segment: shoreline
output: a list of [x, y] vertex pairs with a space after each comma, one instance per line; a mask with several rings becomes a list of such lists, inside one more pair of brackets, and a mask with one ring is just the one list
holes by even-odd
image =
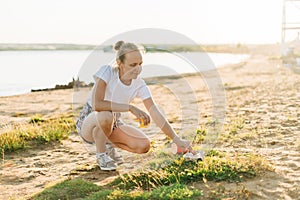
[[[13, 91], [12, 87], [8, 88], [2, 88], [2, 95], [0, 95], [0, 97], [6, 97], [25, 94], [32, 93], [30, 92], [48, 91], [60, 89], [67, 89], [79, 87], [88, 87], [93, 85], [93, 82], [87, 83], [84, 82], [79, 80], [74, 80], [74, 77], [73, 80], [65, 84], [56, 84], [52, 87], [27, 87], [22, 86], [24, 87], [15, 88]], [[145, 74], [143, 78], [144, 80], [148, 80], [155, 79], [161, 79], [170, 77], [177, 78], [175, 77], [180, 77], [193, 76], [193, 74], [200, 74], [205, 73], [208, 71], [217, 70], [221, 68], [233, 65], [238, 65], [245, 62], [249, 59], [251, 55], [247, 55], [241, 53], [240, 58], [236, 58], [236, 61], [230, 59], [233, 59], [229, 57], [229, 61], [223, 63], [224, 61], [222, 57], [222, 55], [220, 61], [216, 63], [213, 62], [215, 69], [209, 70], [211, 69], [200, 69], [203, 71], [199, 71], [197, 72], [196, 73], [197, 69], [193, 69], [196, 71], [194, 72], [189, 72], [192, 70], [184, 70], [187, 72], [179, 72], [175, 74], [155, 75], [151, 71], [149, 74]], [[228, 54], [232, 54], [230, 53], [225, 53]], [[181, 70], [182, 68], [178, 69]]]
[[[74, 89], [72, 90], [83, 88], [89, 88], [93, 86], [93, 83], [85, 84], [84, 82], [82, 86], [74, 87], [74, 86], [72, 82], [67, 83], [69, 84], [55, 85], [54, 87], [37, 89], [30, 89], [30, 91], [22, 93], [14, 94], [10, 95], [6, 95], [0, 96], [0, 98], [4, 98], [16, 96], [24, 95], [32, 93], [42, 92], [51, 91], [61, 90], [70, 89]], [[174, 80], [182, 78], [195, 76], [211, 72], [216, 70], [208, 70], [210, 71], [198, 72], [190, 72], [179, 74], [171, 75], [159, 76], [142, 78], [147, 84], [148, 85], [154, 85], [156, 84], [155, 81], [162, 80]], [[242, 65], [248, 61], [241, 61], [243, 62], [232, 64], [228, 64], [224, 66], [220, 67], [222, 68], [225, 67], [229, 67]]]
[[[75, 82], [71, 82], [66, 85], [59, 85], [55, 88], [51, 88], [39, 89], [26, 93], [7, 96], [0, 96], [0, 109], [1, 107], [1, 101], [9, 101], [18, 102], [23, 101], [20, 99], [24, 99], [24, 102], [19, 106], [19, 110], [15, 110], [14, 106], [12, 107], [8, 106], [4, 108], [2, 112], [0, 110], [0, 120], [1, 124], [0, 129], [5, 127], [7, 125], [9, 126], [16, 123], [23, 123], [27, 121], [33, 116], [38, 113], [47, 116], [54, 114], [64, 113], [70, 111], [70, 108], [69, 106], [65, 105], [57, 106], [59, 103], [58, 99], [65, 101], [64, 99], [74, 99], [77, 91], [83, 92], [85, 94], [91, 90], [93, 84], [88, 84], [82, 83], [78, 84], [82, 87], [73, 88]], [[198, 72], [194, 73], [186, 73], [174, 75], [159, 76], [153, 77], [143, 78], [143, 79], [149, 87], [155, 88], [162, 84], [171, 84], [179, 79], [193, 79], [198, 77], [203, 79], [202, 75], [209, 72], [202, 72], [200, 75]], [[38, 108], [41, 104], [48, 103], [50, 104], [44, 106], [43, 110], [32, 108], [28, 103], [29, 99], [34, 99], [38, 101]], [[233, 68], [238, 67], [244, 65], [246, 61], [240, 63], [234, 64], [228, 64], [216, 69], [219, 74], [219, 70], [223, 70], [227, 68]], [[72, 102], [73, 106], [77, 106], [78, 103], [84, 103], [82, 99], [84, 97], [80, 97], [78, 102]], [[59, 108], [55, 113], [51, 107], [55, 107]], [[48, 95], [50, 97], [42, 102], [41, 103], [41, 99], [47, 98]], [[73, 107], [72, 109], [76, 109], [79, 107]], [[203, 88], [206, 86], [202, 85], [201, 87]], [[2, 130], [0, 133], [4, 131]]]
[[[89, 44], [78, 44], [56, 43], [4, 43], [0, 43], [0, 51], [20, 51], [51, 50], [90, 50], [99, 49], [108, 50], [112, 51], [112, 45], [103, 46], [99, 45]], [[173, 51], [185, 51], [187, 50], [191, 51], [195, 51], [216, 52], [220, 52], [224, 53], [228, 52], [235, 53], [244, 53], [248, 52], [247, 46], [251, 44], [229, 43], [227, 44], [197, 44], [193, 45], [161, 44], [142, 44], [145, 48], [150, 47], [149, 51], [153, 51], [153, 47], [163, 47]], [[155, 50], [158, 51], [160, 50]]]

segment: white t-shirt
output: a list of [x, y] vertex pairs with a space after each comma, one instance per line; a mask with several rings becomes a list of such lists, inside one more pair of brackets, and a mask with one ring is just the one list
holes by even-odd
[[[143, 79], [138, 76], [138, 78], [137, 79], [133, 79], [130, 85], [129, 86], [122, 83], [119, 78], [119, 70], [109, 65], [104, 65], [93, 75], [94, 79], [99, 78], [106, 82], [106, 88], [104, 100], [112, 101], [113, 102], [123, 104], [129, 104], [135, 97], [140, 98], [143, 100], [147, 99], [147, 98], [151, 97], [151, 93], [148, 87]], [[92, 95], [93, 89], [90, 94], [89, 99], [88, 97], [88, 102], [91, 106]]]

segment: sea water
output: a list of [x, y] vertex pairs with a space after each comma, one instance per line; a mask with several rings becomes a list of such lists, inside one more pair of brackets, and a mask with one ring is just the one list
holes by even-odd
[[[68, 84], [73, 78], [82, 80], [88, 83], [93, 81], [92, 76], [95, 71], [104, 64], [112, 64], [114, 60], [114, 53], [110, 53], [98, 52], [90, 50], [30, 50], [26, 51], [0, 51], [0, 96], [7, 96], [28, 93], [33, 89], [53, 88], [58, 84]], [[248, 58], [248, 55], [242, 54], [210, 53], [195, 52], [190, 53], [147, 53], [143, 55], [143, 70], [141, 75], [144, 79], [146, 77], [165, 76], [177, 74], [198, 72], [220, 67], [228, 64], [232, 64], [241, 62]], [[199, 60], [197, 66], [193, 65], [195, 60]]]

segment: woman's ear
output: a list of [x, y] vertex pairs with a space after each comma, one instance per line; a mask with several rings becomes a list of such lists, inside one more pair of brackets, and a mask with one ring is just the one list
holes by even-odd
[[118, 58], [116, 61], [118, 66], [120, 67], [121, 63], [121, 62]]

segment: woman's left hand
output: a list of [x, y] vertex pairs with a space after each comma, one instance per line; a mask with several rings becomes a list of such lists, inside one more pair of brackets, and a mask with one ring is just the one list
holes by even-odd
[[150, 123], [150, 118], [148, 114], [140, 109], [134, 106], [130, 106], [130, 112], [136, 116], [136, 117], [140, 122], [140, 124], [143, 120], [143, 125], [146, 126]]

